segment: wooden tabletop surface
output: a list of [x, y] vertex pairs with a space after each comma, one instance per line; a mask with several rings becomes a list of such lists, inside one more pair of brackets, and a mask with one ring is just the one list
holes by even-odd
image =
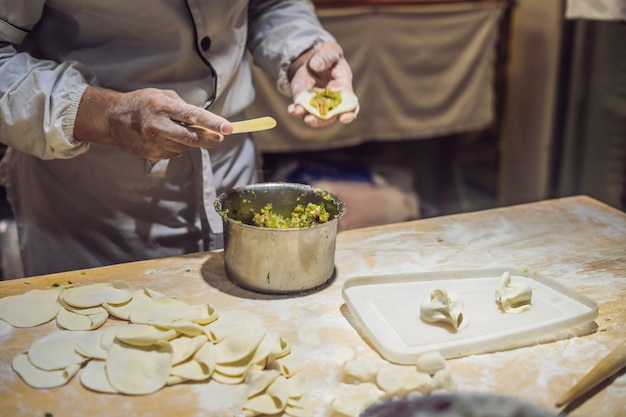
[[[336, 264], [337, 274], [330, 286], [305, 296], [273, 296], [249, 292], [233, 285], [224, 273], [223, 251], [216, 251], [0, 282], [0, 297], [22, 293], [35, 288], [43, 289], [69, 281], [79, 284], [123, 279], [137, 288], [147, 287], [184, 300], [191, 304], [208, 302], [217, 309], [245, 309], [258, 313], [267, 328], [291, 343], [303, 346], [308, 353], [305, 370], [316, 405], [316, 415], [330, 415], [328, 404], [340, 380], [341, 370], [332, 355], [346, 346], [357, 348], [357, 353], [385, 363], [372, 347], [361, 338], [355, 327], [355, 321], [341, 294], [343, 281], [353, 276], [470, 269], [512, 266], [537, 271], [596, 301], [600, 308], [592, 329], [578, 335], [560, 335], [558, 340], [510, 350], [449, 359], [447, 363], [459, 391], [493, 392], [514, 396], [555, 411], [557, 398], [615, 346], [626, 339], [626, 214], [588, 197], [576, 196], [521, 205], [342, 232], [337, 237]], [[61, 388], [37, 390], [27, 386], [11, 368], [11, 359], [41, 336], [60, 330], [52, 322], [34, 328], [18, 329], [7, 327], [0, 334], [0, 416], [68, 416], [72, 415], [97, 416], [217, 416], [236, 415], [245, 394], [241, 386], [225, 386], [214, 382], [169, 386], [154, 394], [137, 397], [95, 393], [83, 388], [76, 378]], [[626, 416], [626, 377], [622, 371], [615, 380], [569, 411], [571, 416]]]

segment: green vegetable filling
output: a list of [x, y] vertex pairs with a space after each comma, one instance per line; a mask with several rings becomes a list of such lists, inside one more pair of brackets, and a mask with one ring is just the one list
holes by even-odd
[[310, 100], [309, 104], [317, 109], [318, 109], [320, 115], [325, 116], [332, 110], [338, 107], [342, 100], [341, 92], [328, 89], [325, 89], [316, 93]]
[[272, 204], [268, 203], [259, 212], [254, 214], [253, 221], [254, 225], [260, 227], [284, 229], [285, 228], [304, 228], [328, 222], [331, 217], [324, 206], [312, 203], [308, 203], [306, 207], [299, 203], [292, 211], [288, 217], [286, 217], [280, 214], [274, 213]]

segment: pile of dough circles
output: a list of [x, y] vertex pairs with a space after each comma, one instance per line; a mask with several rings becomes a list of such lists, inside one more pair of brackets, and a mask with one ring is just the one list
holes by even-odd
[[315, 88], [303, 91], [295, 98], [294, 102], [305, 108], [308, 112], [319, 118], [326, 120], [336, 116], [336, 115], [354, 110], [358, 104], [358, 98], [352, 91], [346, 90], [331, 90], [334, 91], [340, 91], [341, 95], [341, 102], [335, 107], [331, 109], [325, 114], [321, 114], [318, 108], [311, 104], [311, 99], [321, 92], [326, 91], [322, 88]]
[[[305, 355], [300, 346], [291, 344], [265, 329], [259, 316], [246, 310], [226, 310], [218, 313], [210, 304], [190, 305], [181, 300], [146, 288], [135, 289], [123, 281], [77, 285], [69, 284], [45, 290], [32, 290], [26, 293], [0, 299], [0, 319], [15, 327], [34, 327], [54, 320], [61, 329], [33, 342], [29, 348], [16, 355], [12, 362], [13, 369], [29, 385], [35, 388], [51, 388], [64, 385], [78, 374], [81, 384], [92, 391], [133, 395], [151, 394], [167, 386], [192, 381], [196, 382], [213, 380], [225, 384], [246, 384], [249, 388], [246, 401], [242, 406], [242, 416], [250, 416], [282, 414], [297, 417], [312, 415], [303, 373]], [[126, 321], [103, 326], [109, 316]]]
[[343, 381], [339, 384], [331, 403], [334, 415], [344, 417], [355, 417], [359, 415], [368, 407], [377, 402], [397, 398], [410, 397], [416, 395], [426, 395], [435, 392], [456, 390], [456, 385], [448, 368], [445, 359], [439, 351], [426, 352], [417, 357], [415, 367], [396, 365], [366, 356], [358, 356], [355, 349], [346, 346], [340, 360], [343, 371]]

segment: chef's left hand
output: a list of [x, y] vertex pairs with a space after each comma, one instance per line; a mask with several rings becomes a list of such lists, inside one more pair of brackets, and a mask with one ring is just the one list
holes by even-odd
[[[305, 52], [293, 61], [287, 73], [291, 84], [291, 92], [294, 99], [300, 92], [316, 87], [320, 88], [343, 89], [353, 92], [352, 81], [352, 71], [344, 56], [342, 48], [335, 42], [328, 41], [316, 45]], [[359, 105], [352, 111], [343, 113], [327, 120], [321, 119], [307, 112], [302, 106], [292, 103], [288, 106], [288, 113], [295, 117], [302, 118], [306, 124], [312, 127], [321, 127], [333, 124], [338, 118], [341, 123], [348, 124], [355, 120], [359, 111]]]

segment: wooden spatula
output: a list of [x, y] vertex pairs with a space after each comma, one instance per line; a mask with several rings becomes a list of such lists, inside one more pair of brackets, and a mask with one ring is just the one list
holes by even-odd
[[626, 343], [622, 342], [585, 375], [555, 403], [558, 408], [572, 402], [588, 392], [592, 389], [615, 375], [626, 366]]
[[[255, 118], [241, 121], [231, 122], [231, 124], [233, 127], [233, 134], [241, 133], [245, 133], [266, 130], [270, 129], [276, 126], [276, 121], [274, 118], [266, 116], [266, 117]], [[183, 124], [187, 127], [195, 129], [199, 129], [207, 131], [212, 131], [205, 127], [200, 125], [190, 124]]]

